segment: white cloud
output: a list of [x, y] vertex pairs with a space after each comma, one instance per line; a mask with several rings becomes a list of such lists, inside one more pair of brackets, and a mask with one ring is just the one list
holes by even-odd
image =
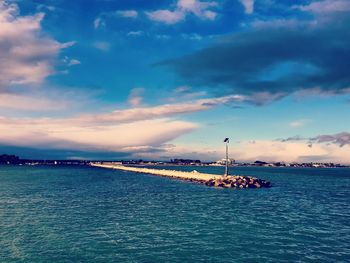
[[95, 48], [106, 52], [110, 50], [110, 43], [105, 41], [96, 41], [98, 42], [94, 42], [93, 45]]
[[44, 16], [43, 12], [32, 16], [20, 16], [17, 4], [9, 4], [4, 1], [0, 1], [0, 48], [1, 52], [0, 57], [0, 88], [8, 87], [12, 85], [21, 84], [31, 85], [40, 83], [48, 76], [55, 73], [54, 66], [55, 59], [61, 50], [75, 44], [72, 42], [61, 44], [44, 33], [41, 27], [41, 22]]
[[94, 20], [93, 24], [95, 29], [101, 28], [101, 27], [105, 26], [105, 21], [101, 18], [103, 17], [98, 17]]
[[209, 9], [217, 6], [217, 2], [204, 2], [197, 0], [178, 0], [175, 10], [167, 10], [169, 9], [158, 10], [150, 12], [146, 12], [147, 16], [152, 20], [159, 22], [162, 22], [166, 24], [174, 24], [184, 20], [188, 14], [192, 14], [201, 19], [206, 20], [213, 20], [217, 17], [217, 13]]
[[55, 121], [47, 118], [38, 120], [32, 119], [17, 119], [1, 118], [0, 127], [0, 144], [52, 149], [98, 150], [113, 151], [123, 151], [123, 147], [138, 147], [143, 146], [158, 145], [173, 139], [196, 128], [196, 125], [188, 122], [180, 121], [173, 121], [164, 119], [140, 121], [131, 123], [116, 124], [103, 126], [82, 126], [76, 123], [67, 122], [63, 119], [59, 121]]
[[217, 16], [217, 13], [209, 10], [208, 10], [203, 13], [203, 17], [204, 17], [209, 20], [215, 20]]
[[113, 17], [130, 18], [137, 18], [138, 16], [138, 12], [135, 10], [116, 10], [118, 11], [110, 12], [106, 12], [100, 13], [98, 17], [97, 16], [93, 22], [93, 25], [95, 29], [98, 29], [106, 26], [106, 20], [109, 18]]
[[32, 89], [29, 94], [24, 88], [20, 90], [18, 89], [14, 92], [0, 92], [0, 115], [8, 113], [12, 115], [21, 115], [26, 114], [30, 116], [35, 112], [35, 116], [46, 116], [54, 111], [60, 114], [72, 114], [83, 111], [89, 111], [93, 108], [97, 107], [101, 107], [101, 105], [97, 98], [99, 91], [90, 89], [84, 89], [72, 87], [52, 86], [45, 88]]
[[146, 12], [147, 15], [151, 20], [159, 22], [162, 22], [166, 24], [173, 24], [177, 23], [181, 21], [185, 18], [185, 14], [183, 12], [179, 11], [162, 10], [159, 10], [151, 12]]
[[190, 34], [181, 34], [181, 36], [185, 39], [191, 40], [195, 40], [199, 41], [203, 39], [203, 37], [201, 35], [194, 33]]
[[71, 59], [68, 64], [68, 66], [72, 66], [81, 64], [81, 62], [79, 60], [75, 59]]
[[[165, 104], [156, 106], [144, 107], [135, 107], [130, 109], [116, 110], [111, 113], [106, 114], [92, 115], [86, 115], [75, 118], [69, 119], [73, 123], [80, 123], [83, 125], [95, 125], [117, 123], [123, 123], [161, 118], [169, 117], [177, 115], [207, 110], [212, 108], [218, 105], [235, 102], [241, 102], [245, 100], [245, 97], [238, 95], [233, 95], [229, 96], [215, 98], [203, 99], [182, 103], [174, 104]], [[131, 101], [135, 104], [142, 102], [140, 98], [139, 101]]]
[[143, 96], [144, 90], [143, 88], [134, 88], [136, 89], [132, 89], [129, 96], [128, 101], [131, 106], [136, 107], [140, 106], [143, 99], [142, 94]]
[[115, 12], [116, 15], [121, 17], [130, 18], [136, 18], [138, 16], [138, 12], [135, 10], [119, 10]]
[[322, 1], [314, 1], [307, 5], [295, 6], [295, 8], [297, 8], [303, 11], [306, 11], [319, 14], [326, 13], [341, 12], [345, 12], [350, 11], [350, 2], [347, 0], [324, 0]]
[[171, 140], [196, 128], [198, 125], [188, 122], [171, 120], [162, 118], [151, 120], [139, 120], [134, 121], [130, 119], [128, 123], [115, 121], [99, 123], [95, 120], [95, 124], [91, 125], [85, 125], [83, 116], [80, 121], [79, 117], [74, 119], [62, 119], [42, 118], [38, 119], [30, 118], [6, 118], [2, 117], [0, 123], [0, 144], [55, 149], [95, 150], [116, 151], [122, 151], [126, 148], [131, 147], [140, 147], [158, 145]]
[[[139, 96], [140, 90], [134, 90], [131, 103], [133, 103], [136, 108], [117, 110], [110, 113], [101, 114], [81, 115], [76, 117], [66, 118], [10, 118], [2, 117], [0, 123], [0, 143], [10, 145], [34, 147], [57, 148], [70, 148], [78, 150], [101, 150], [122, 151], [129, 147], [139, 147], [158, 146], [174, 139], [197, 128], [197, 124], [191, 122], [168, 119], [171, 117], [182, 114], [207, 110], [220, 104], [229, 102], [233, 100], [241, 100], [240, 96], [231, 96], [199, 100], [185, 103], [160, 105], [151, 107], [136, 107], [142, 102], [135, 100], [136, 95]], [[14, 97], [10, 99], [20, 102], [23, 98]]]
[[254, 11], [254, 4], [255, 0], [240, 0], [240, 2], [241, 2], [245, 9], [245, 13], [248, 14], [252, 14]]
[[43, 10], [47, 10], [52, 12], [56, 10], [56, 7], [48, 5], [40, 4], [39, 4], [36, 9], [39, 11]]
[[177, 93], [186, 93], [191, 91], [191, 87], [187, 86], [180, 86], [176, 88], [175, 88], [174, 92]]
[[315, 22], [316, 21], [302, 21], [295, 19], [290, 19], [282, 18], [282, 19], [262, 20], [258, 19], [253, 21], [250, 25], [258, 29], [264, 29], [279, 28], [283, 29], [288, 28], [294, 28], [296, 29], [301, 27], [304, 28], [312, 26], [314, 26]]
[[211, 20], [215, 19], [216, 15], [216, 13], [212, 11], [208, 10], [208, 8], [214, 7], [218, 6], [216, 2], [203, 2], [196, 0], [179, 0], [177, 4], [178, 8], [183, 11], [186, 12], [192, 13], [198, 17], [202, 18], [203, 19], [207, 19]]
[[130, 36], [134, 36], [135, 37], [143, 35], [145, 33], [142, 31], [130, 31], [130, 33], [129, 31], [127, 35]]
[[63, 56], [62, 62], [68, 66], [69, 67], [76, 65], [78, 65], [82, 63], [79, 60], [75, 59], [71, 59], [67, 56], [65, 56], [64, 58]]
[[309, 121], [310, 123], [310, 120], [302, 119], [300, 120], [296, 120], [289, 123], [289, 126], [293, 128], [299, 128], [305, 126]]
[[0, 93], [0, 109], [22, 110], [29, 111], [43, 111], [62, 110], [68, 107], [69, 104], [64, 100], [52, 99], [44, 97], [32, 96], [4, 93]]

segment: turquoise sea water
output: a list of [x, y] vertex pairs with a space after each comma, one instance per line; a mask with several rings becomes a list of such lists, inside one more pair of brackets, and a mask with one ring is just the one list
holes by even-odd
[[[272, 181], [273, 185], [271, 189], [254, 189], [242, 190], [209, 188], [205, 186], [159, 177], [98, 168], [71, 166], [34, 166], [0, 166], [0, 262], [350, 262], [350, 169], [245, 168], [234, 168], [235, 173], [254, 176]], [[222, 167], [182, 167], [181, 169], [223, 173]]]

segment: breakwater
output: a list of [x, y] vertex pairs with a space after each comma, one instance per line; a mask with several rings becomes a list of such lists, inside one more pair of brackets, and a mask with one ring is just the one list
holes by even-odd
[[241, 189], [252, 188], [271, 187], [271, 183], [267, 181], [253, 177], [249, 176], [242, 176], [234, 175], [226, 176], [214, 174], [200, 173], [196, 171], [188, 172], [180, 171], [176, 170], [160, 169], [155, 169], [139, 167], [134, 167], [112, 164], [90, 163], [91, 166], [112, 169], [135, 172], [138, 173], [149, 174], [183, 180], [204, 184], [208, 186], [214, 187], [231, 188], [237, 188]]

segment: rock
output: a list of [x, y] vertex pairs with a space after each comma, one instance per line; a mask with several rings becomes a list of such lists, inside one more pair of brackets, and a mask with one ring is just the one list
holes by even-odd
[[267, 181], [265, 183], [265, 187], [271, 187], [271, 183]]
[[241, 189], [254, 188], [271, 187], [271, 183], [267, 181], [259, 179], [254, 177], [248, 176], [229, 176], [227, 177], [213, 178], [208, 181], [195, 180], [197, 181], [195, 182], [203, 183], [209, 186], [227, 188], [239, 188]]
[[214, 184], [215, 183], [211, 180], [210, 180], [206, 182], [205, 181], [205, 185], [209, 186], [213, 186]]
[[230, 184], [230, 180], [229, 179], [225, 179], [224, 178], [223, 183], [228, 184]]

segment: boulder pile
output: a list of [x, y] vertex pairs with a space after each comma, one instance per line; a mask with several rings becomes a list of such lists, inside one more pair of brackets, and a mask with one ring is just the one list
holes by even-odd
[[271, 183], [267, 181], [253, 177], [249, 176], [228, 176], [224, 177], [218, 178], [213, 178], [204, 183], [208, 186], [216, 187], [231, 188], [236, 188], [240, 189], [253, 188], [271, 187]]

